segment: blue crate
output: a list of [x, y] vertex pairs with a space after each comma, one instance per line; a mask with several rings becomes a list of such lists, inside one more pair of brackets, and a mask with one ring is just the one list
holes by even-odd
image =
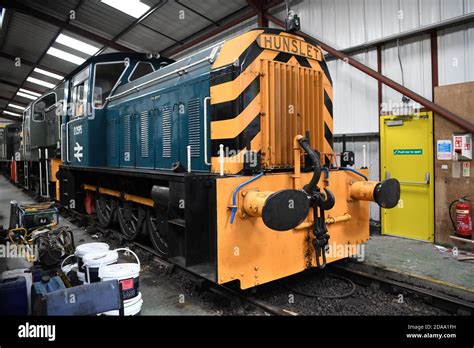
[[20, 276], [0, 281], [0, 315], [11, 315], [24, 316], [28, 315], [28, 306], [27, 283], [25, 277], [21, 276]]

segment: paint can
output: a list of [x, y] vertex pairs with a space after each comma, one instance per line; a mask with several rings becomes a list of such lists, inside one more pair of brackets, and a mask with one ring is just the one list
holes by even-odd
[[[127, 300], [124, 301], [124, 315], [127, 316], [133, 316], [138, 314], [141, 310], [141, 309], [143, 302], [142, 295], [139, 291], [138, 296], [137, 296], [131, 299]], [[112, 316], [118, 316], [120, 311], [116, 310], [106, 312], [102, 313], [103, 315]]]
[[92, 252], [103, 251], [108, 251], [110, 248], [107, 243], [97, 242], [88, 243], [82, 244], [76, 247], [75, 254], [77, 261], [78, 266], [77, 271], [77, 276], [79, 280], [83, 283], [85, 281], [85, 277], [83, 265], [83, 257], [87, 254]]
[[[141, 293], [139, 291], [139, 284], [140, 262], [136, 254], [130, 250], [125, 248], [115, 249], [116, 252], [121, 251], [125, 251], [133, 254], [137, 261], [137, 263], [119, 263], [108, 265], [103, 265], [99, 267], [99, 278], [103, 281], [113, 280], [116, 279], [119, 283], [121, 285], [124, 310], [124, 315], [135, 315], [140, 312], [143, 301]], [[103, 314], [110, 315], [118, 315], [119, 311], [110, 311]]]
[[83, 257], [84, 270], [85, 279], [84, 284], [99, 282], [100, 280], [98, 274], [100, 266], [105, 266], [115, 264], [118, 259], [118, 252], [114, 250], [110, 250], [106, 251], [97, 251], [88, 253]]

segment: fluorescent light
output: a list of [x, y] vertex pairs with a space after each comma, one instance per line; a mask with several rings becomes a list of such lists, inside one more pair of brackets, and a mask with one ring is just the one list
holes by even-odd
[[47, 52], [47, 54], [49, 54], [72, 63], [78, 65], [82, 64], [85, 60], [85, 59], [58, 49], [54, 48], [55, 47], [50, 47]]
[[61, 80], [65, 77], [42, 69], [36, 68], [35, 67], [34, 71], [41, 74], [51, 77], [55, 79]]
[[101, 2], [129, 15], [135, 18], [139, 18], [149, 10], [151, 7], [143, 3], [138, 0], [126, 0], [128, 1], [120, 0], [101, 0]]
[[5, 17], [6, 9], [4, 8], [0, 8], [0, 29], [2, 28], [4, 19]]
[[23, 115], [20, 115], [20, 114], [8, 111], [3, 111], [4, 114], [12, 115], [13, 116], [17, 116], [21, 117]]
[[28, 77], [27, 80], [28, 81], [32, 83], [34, 83], [48, 88], [52, 88], [55, 87], [55, 84], [54, 84], [41, 80], [31, 77]]
[[20, 96], [28, 99], [35, 100], [37, 99], [37, 97], [32, 95], [21, 92], [19, 92], [18, 91], [17, 96]]
[[34, 92], [26, 89], [20, 88], [19, 91], [25, 93], [29, 94], [33, 96], [37, 96], [38, 97], [42, 95], [39, 93]]
[[15, 104], [10, 104], [7, 106], [18, 109], [23, 110], [26, 108]]
[[55, 41], [66, 46], [70, 47], [74, 49], [90, 55], [94, 55], [99, 49], [99, 48], [81, 41], [68, 36], [63, 34], [60, 34]]

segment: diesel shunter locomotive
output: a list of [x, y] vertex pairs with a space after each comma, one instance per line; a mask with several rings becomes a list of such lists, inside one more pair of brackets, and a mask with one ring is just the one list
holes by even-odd
[[[375, 202], [385, 209], [394, 207], [399, 201], [400, 187], [396, 178], [381, 182], [369, 181], [367, 167], [359, 170], [338, 165], [333, 150], [333, 94], [331, 77], [322, 52], [317, 43], [283, 30], [260, 28], [213, 45], [178, 61], [136, 53], [116, 53], [94, 56], [77, 68], [64, 80], [60, 132], [60, 165], [50, 173], [59, 183], [58, 200], [63, 207], [95, 215], [102, 226], [117, 225], [126, 241], [147, 237], [160, 255], [216, 283], [239, 282], [242, 290], [350, 256], [369, 238], [369, 201]], [[337, 253], [341, 246], [349, 252]]]

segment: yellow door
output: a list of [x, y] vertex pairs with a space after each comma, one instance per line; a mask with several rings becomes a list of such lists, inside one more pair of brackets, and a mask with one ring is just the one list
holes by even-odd
[[401, 196], [398, 206], [393, 209], [382, 209], [382, 233], [433, 242], [434, 238], [434, 200], [433, 155], [433, 121], [431, 112], [424, 112], [410, 116], [395, 116], [391, 115], [380, 117], [381, 178], [391, 177], [400, 180]]

